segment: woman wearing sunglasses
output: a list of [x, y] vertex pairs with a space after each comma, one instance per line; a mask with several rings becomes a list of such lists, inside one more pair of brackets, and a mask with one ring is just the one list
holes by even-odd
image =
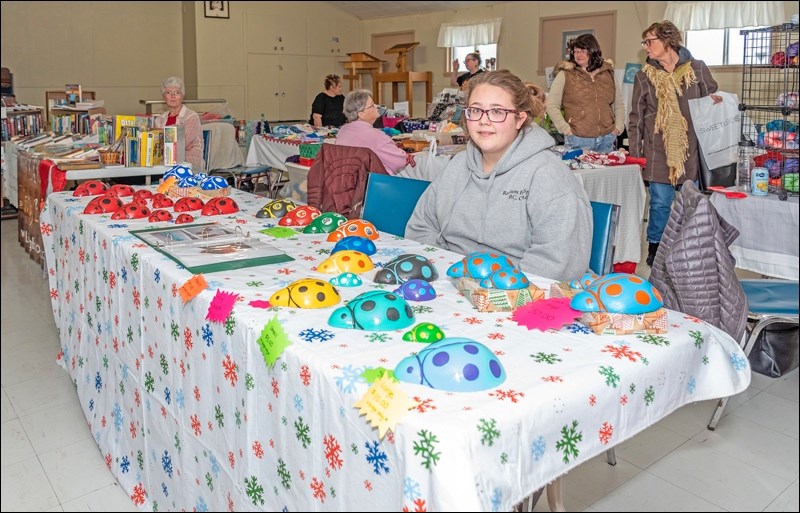
[[411, 239], [466, 255], [474, 251], [487, 251], [505, 254], [525, 272], [558, 280], [572, 280], [586, 272], [589, 260], [592, 232], [592, 212], [586, 192], [558, 155], [548, 149], [554, 145], [554, 138], [532, 121], [544, 113], [538, 86], [528, 86], [507, 70], [482, 73], [469, 81], [464, 119], [470, 139], [466, 150], [456, 155], [421, 197], [407, 225], [405, 235]]
[[646, 64], [635, 76], [628, 124], [629, 152], [634, 157], [643, 157], [648, 160], [642, 171], [642, 178], [649, 183], [650, 203], [646, 235], [648, 242], [647, 264], [652, 265], [671, 210], [676, 188], [680, 189], [685, 180], [697, 181], [700, 163], [699, 150], [688, 105], [688, 100], [710, 96], [716, 105], [723, 99], [715, 94], [718, 85], [704, 61], [694, 59], [689, 50], [682, 46], [681, 32], [671, 21], [655, 22], [643, 32], [641, 44], [647, 55]]

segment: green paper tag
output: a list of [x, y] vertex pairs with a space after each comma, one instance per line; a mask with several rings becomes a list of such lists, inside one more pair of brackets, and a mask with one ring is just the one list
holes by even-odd
[[389, 378], [398, 381], [394, 378], [393, 371], [382, 367], [375, 368], [368, 368], [363, 371], [361, 375], [366, 381], [368, 383], [372, 384], [380, 378], [385, 375]]
[[258, 232], [264, 234], [277, 238], [288, 238], [293, 236], [297, 234], [297, 232], [291, 228], [280, 226], [276, 226], [262, 230]]
[[273, 368], [277, 360], [283, 352], [290, 344], [289, 340], [281, 326], [276, 315], [264, 327], [257, 341], [266, 362], [269, 368]]

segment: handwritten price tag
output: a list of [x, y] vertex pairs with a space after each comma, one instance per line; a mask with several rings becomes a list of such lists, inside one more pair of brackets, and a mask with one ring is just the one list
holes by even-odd
[[257, 341], [266, 362], [269, 368], [273, 368], [277, 360], [284, 351], [290, 344], [287, 336], [279, 322], [276, 315], [265, 325]]
[[388, 430], [393, 429], [401, 419], [414, 404], [396, 382], [386, 373], [377, 380], [353, 406], [359, 409], [361, 415], [366, 415], [367, 421], [374, 427], [378, 427], [379, 438], [383, 438]]
[[207, 314], [206, 319], [212, 322], [224, 323], [229, 316], [233, 308], [235, 302], [239, 294], [224, 292], [218, 289], [216, 294], [211, 303]]
[[187, 302], [195, 297], [207, 288], [207, 283], [202, 274], [197, 274], [190, 279], [178, 290], [184, 303]]
[[575, 319], [581, 315], [581, 312], [570, 307], [571, 298], [553, 298], [535, 301], [522, 306], [513, 313], [512, 318], [517, 323], [530, 329], [538, 329], [541, 331], [545, 331], [549, 329], [560, 329], [563, 325], [572, 323]]

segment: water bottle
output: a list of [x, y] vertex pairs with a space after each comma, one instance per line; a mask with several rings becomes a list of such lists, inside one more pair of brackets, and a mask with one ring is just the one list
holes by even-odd
[[755, 144], [750, 140], [740, 140], [738, 147], [738, 153], [737, 168], [736, 172], [737, 176], [737, 184], [740, 190], [745, 191], [750, 191], [750, 181], [753, 168], [755, 168], [754, 158], [755, 152]]
[[768, 195], [769, 189], [769, 172], [767, 168], [761, 167], [754, 167], [752, 171], [751, 188], [751, 194], [755, 196], [764, 196]]

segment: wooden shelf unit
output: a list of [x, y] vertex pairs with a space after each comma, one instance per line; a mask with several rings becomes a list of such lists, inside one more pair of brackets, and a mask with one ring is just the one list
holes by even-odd
[[6, 116], [2, 121], [2, 141], [6, 141], [17, 135], [37, 135], [43, 132], [46, 128], [47, 123], [45, 120], [42, 109], [38, 108], [27, 108], [20, 110], [11, 110], [7, 107]]
[[[58, 106], [56, 103], [66, 101], [66, 91], [63, 90], [59, 91], [46, 91], [45, 111], [46, 121], [51, 130], [55, 132], [61, 133], [52, 122], [51, 115], [75, 115], [76, 121], [78, 114], [86, 113], [90, 115], [96, 113], [105, 113], [105, 108], [85, 109], [79, 109], [71, 108], [65, 109]], [[82, 101], [96, 99], [96, 95], [94, 91], [84, 91], [82, 93]], [[76, 133], [84, 133], [81, 129], [80, 125], [76, 122]]]

